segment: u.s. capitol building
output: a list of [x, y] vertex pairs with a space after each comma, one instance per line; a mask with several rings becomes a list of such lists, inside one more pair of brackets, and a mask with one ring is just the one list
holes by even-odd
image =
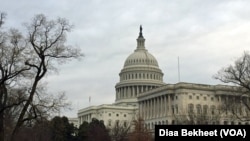
[[163, 73], [160, 68], [156, 58], [145, 48], [145, 39], [142, 33], [142, 27], [140, 27], [140, 31], [137, 40], [137, 46], [133, 53], [129, 55], [125, 61], [124, 65], [119, 74], [120, 80], [115, 86], [116, 94], [116, 98], [114, 104], [106, 104], [95, 106], [91, 106], [78, 110], [78, 116], [79, 124], [83, 123], [84, 121], [91, 122], [92, 118], [95, 118], [103, 121], [106, 127], [111, 127], [116, 124], [120, 124], [127, 126], [135, 119], [139, 117], [143, 118], [146, 126], [150, 129], [153, 129], [155, 124], [248, 124], [247, 122], [243, 122], [234, 117], [228, 107], [227, 103], [230, 103], [231, 106], [235, 105], [234, 109], [237, 111], [242, 118], [247, 118], [250, 114], [241, 103], [242, 97], [249, 103], [249, 97], [244, 95], [239, 96], [239, 91], [237, 87], [222, 85], [212, 85], [188, 83], [181, 82], [174, 84], [166, 84], [163, 80]]

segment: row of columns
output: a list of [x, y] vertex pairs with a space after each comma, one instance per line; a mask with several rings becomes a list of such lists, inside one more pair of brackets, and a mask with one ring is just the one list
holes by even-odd
[[87, 114], [87, 115], [80, 116], [79, 118], [79, 122], [81, 125], [84, 121], [91, 122], [92, 116], [91, 118], [91, 114]]
[[137, 96], [138, 94], [149, 90], [154, 88], [157, 86], [151, 86], [143, 85], [141, 86], [129, 86], [121, 87], [116, 89], [116, 99], [132, 98], [138, 97]]
[[139, 73], [125, 74], [125, 73], [121, 75], [120, 80], [121, 81], [125, 80], [142, 79], [149, 79], [158, 80], [162, 80], [162, 74], [154, 73], [149, 73], [151, 74], [147, 73]]
[[[166, 94], [168, 95], [164, 95], [148, 99], [141, 101], [139, 101], [139, 113], [142, 118], [146, 120], [148, 119], [159, 118], [170, 116], [172, 116], [174, 110], [175, 111], [176, 111], [176, 107], [173, 106], [173, 103], [172, 98], [173, 94]], [[232, 96], [218, 95], [217, 97], [216, 95], [217, 101], [214, 102], [220, 104], [218, 103], [224, 104], [220, 102], [229, 100], [229, 98], [237, 98]], [[209, 106], [211, 111], [215, 110], [216, 106], [214, 105], [207, 104], [211, 106]], [[242, 108], [242, 116], [244, 116], [247, 114], [243, 112], [244, 110], [243, 105], [238, 107]], [[203, 108], [205, 107], [203, 105], [197, 104], [199, 108]], [[193, 108], [197, 108], [197, 106], [194, 107], [193, 103], [192, 106]], [[247, 98], [246, 101], [249, 101], [249, 98]], [[201, 111], [202, 113], [204, 109], [202, 110]], [[214, 114], [218, 114], [220, 113], [216, 113]], [[213, 113], [208, 113], [211, 114]], [[192, 102], [191, 100], [190, 102]], [[177, 110], [178, 112], [178, 109]]]
[[139, 102], [139, 108], [140, 116], [144, 118], [144, 119], [148, 119], [161, 117], [165, 116], [170, 115], [172, 114], [172, 110], [171, 107], [172, 103], [171, 98], [171, 94], [167, 95], [165, 95], [149, 99], [142, 101]]
[[[243, 97], [233, 95], [233, 96], [231, 95], [227, 96], [223, 95], [225, 96], [220, 96], [218, 97], [219, 101], [223, 103], [223, 102], [227, 102], [226, 103], [231, 105], [234, 106], [230, 108], [234, 108], [235, 111], [233, 111], [237, 114], [239, 115], [237, 116], [247, 116], [249, 115], [249, 111], [247, 106], [246, 105], [242, 103], [242, 99], [244, 99], [245, 103], [249, 104], [249, 99], [250, 101], [249, 97], [245, 97], [241, 98]], [[231, 112], [230, 110], [228, 111], [228, 109], [226, 109], [226, 114], [227, 116], [228, 112]]]

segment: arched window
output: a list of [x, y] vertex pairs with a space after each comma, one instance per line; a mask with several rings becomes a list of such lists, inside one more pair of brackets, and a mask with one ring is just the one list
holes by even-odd
[[108, 126], [112, 126], [112, 121], [111, 118], [108, 122]]
[[213, 104], [211, 107], [211, 114], [214, 115], [215, 113], [215, 106]]
[[194, 113], [194, 105], [192, 104], [188, 104], [188, 113], [192, 113], [190, 114]]
[[119, 120], [116, 120], [115, 122], [116, 126], [119, 126]]
[[197, 110], [197, 114], [201, 114], [202, 112], [201, 105], [199, 104], [197, 105], [196, 106]]
[[208, 105], [204, 105], [203, 108], [203, 114], [206, 115], [208, 114]]
[[127, 127], [127, 121], [124, 121], [123, 126], [126, 127]]

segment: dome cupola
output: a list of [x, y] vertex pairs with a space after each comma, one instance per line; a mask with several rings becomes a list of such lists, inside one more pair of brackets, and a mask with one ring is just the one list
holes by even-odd
[[142, 30], [142, 26], [140, 26], [140, 30], [139, 35], [137, 39], [137, 46], [133, 53], [129, 55], [125, 61], [123, 68], [119, 74], [120, 78], [120, 82], [117, 83], [115, 87], [116, 89], [116, 103], [133, 104], [137, 104], [137, 97], [140, 93], [156, 88], [165, 84], [163, 81], [163, 74], [161, 70], [159, 68], [158, 63], [155, 57], [151, 54], [148, 51], [145, 47], [145, 39], [143, 36]]
[[142, 33], [142, 28], [140, 25], [140, 30], [139, 37], [137, 39], [137, 47], [132, 54], [128, 56], [124, 64], [124, 68], [127, 68], [135, 66], [149, 66], [158, 68], [158, 63], [154, 56], [148, 52], [145, 48], [145, 40]]

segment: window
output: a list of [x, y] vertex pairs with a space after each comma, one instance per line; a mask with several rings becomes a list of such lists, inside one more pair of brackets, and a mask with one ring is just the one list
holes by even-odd
[[126, 127], [127, 127], [127, 121], [124, 121], [123, 126]]
[[178, 105], [176, 105], [176, 114], [178, 114]]
[[109, 120], [108, 122], [108, 126], [111, 126], [112, 124], [112, 120]]
[[109, 113], [109, 116], [111, 116], [111, 113]]
[[199, 100], [199, 96], [196, 96], [196, 99]]
[[188, 111], [189, 113], [193, 113], [194, 111], [193, 112], [194, 108], [194, 105], [193, 104], [189, 104], [188, 107]]
[[211, 114], [214, 115], [215, 113], [215, 106], [211, 106]]
[[117, 125], [115, 126], [119, 126], [119, 120], [116, 120], [115, 124]]
[[119, 114], [116, 114], [117, 117], [119, 117]]
[[174, 115], [174, 106], [172, 106], [172, 112]]
[[204, 98], [205, 102], [207, 99], [205, 96]]
[[171, 96], [171, 100], [173, 101], [174, 100], [174, 96], [172, 94]]
[[189, 95], [189, 99], [192, 99], [192, 97], [193, 96]]
[[197, 114], [201, 114], [202, 110], [201, 112], [201, 105], [199, 104], [196, 106], [197, 110]]
[[208, 107], [209, 106], [205, 105], [203, 107], [203, 114], [206, 115], [208, 114]]
[[124, 114], [124, 117], [126, 117], [126, 114]]

